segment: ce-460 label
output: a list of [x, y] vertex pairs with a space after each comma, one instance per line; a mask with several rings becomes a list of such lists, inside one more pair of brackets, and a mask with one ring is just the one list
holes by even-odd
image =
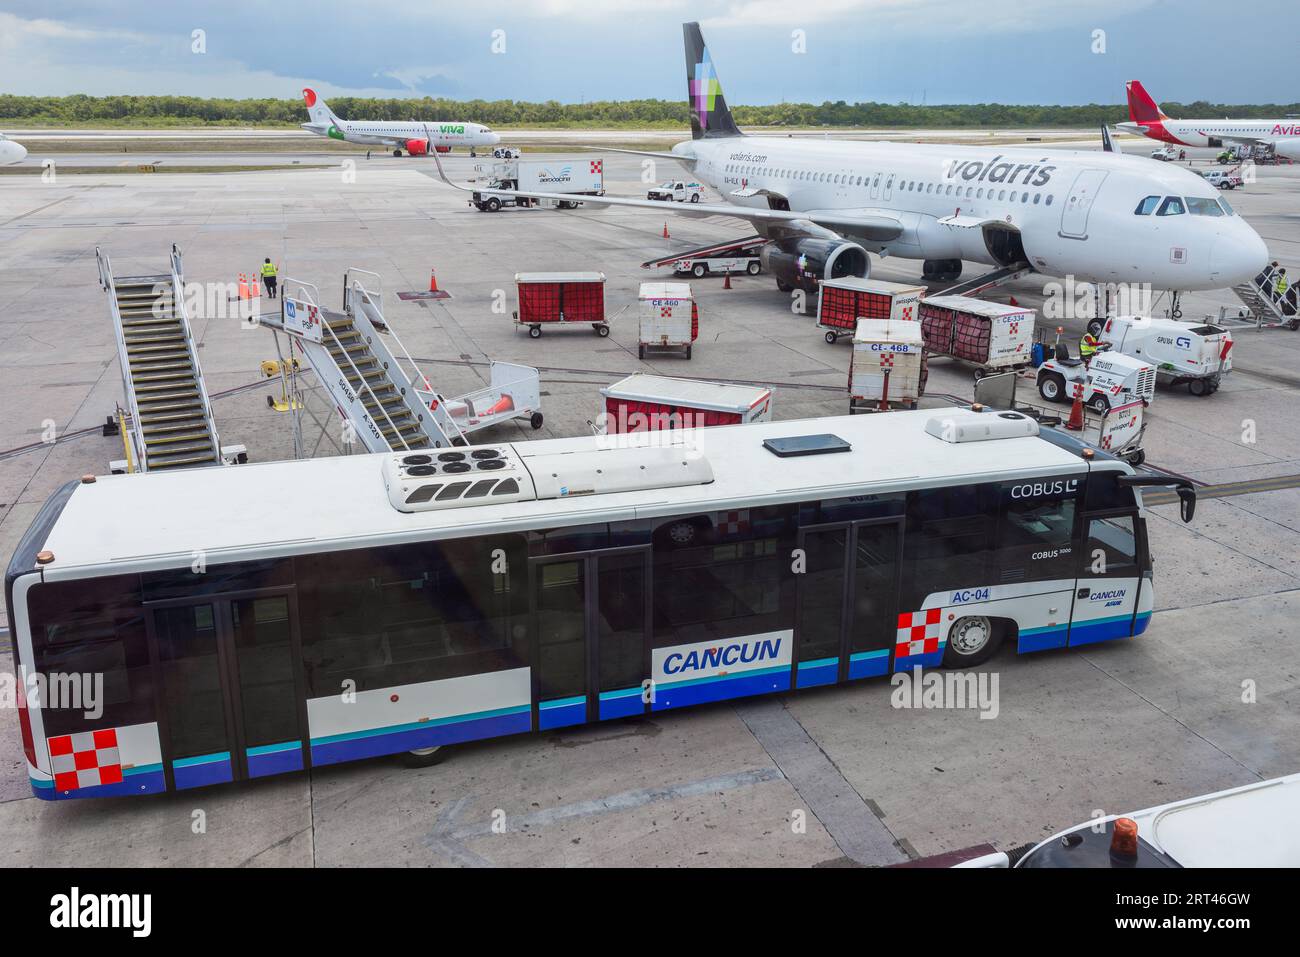
[[984, 601], [989, 599], [990, 593], [990, 589], [986, 587], [953, 592], [949, 604], [957, 604], [966, 603], [974, 601]]

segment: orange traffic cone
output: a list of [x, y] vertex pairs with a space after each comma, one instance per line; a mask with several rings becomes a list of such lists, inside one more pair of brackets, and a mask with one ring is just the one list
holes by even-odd
[[1066, 430], [1078, 431], [1082, 431], [1084, 426], [1083, 384], [1076, 384], [1074, 388], [1075, 394], [1070, 416], [1065, 426]]
[[439, 291], [436, 279], [436, 270], [431, 268], [431, 273], [429, 289], [430, 292], [437, 292]]
[[241, 300], [247, 300], [249, 297], [249, 290], [245, 274], [241, 273], [240, 272], [238, 282], [238, 298]]
[[727, 270], [724, 277], [724, 283], [723, 288], [728, 290], [732, 288], [730, 275], [730, 270]]
[[665, 222], [663, 228], [662, 238], [668, 239], [670, 237], [666, 221]]

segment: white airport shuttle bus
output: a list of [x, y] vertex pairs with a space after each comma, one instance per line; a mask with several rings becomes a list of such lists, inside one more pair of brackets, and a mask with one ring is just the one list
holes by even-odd
[[1289, 159], [1300, 159], [1300, 120], [1294, 117], [1277, 119], [1234, 119], [1230, 118], [1178, 120], [1167, 117], [1138, 80], [1125, 84], [1131, 121], [1117, 124], [1118, 128], [1166, 143], [1179, 146], [1216, 148], [1239, 145], [1248, 146], [1264, 145], [1271, 148], [1276, 156]]
[[394, 156], [400, 156], [404, 149], [411, 156], [450, 152], [453, 147], [467, 147], [473, 155], [478, 148], [492, 147], [500, 142], [500, 136], [484, 125], [460, 121], [436, 121], [432, 122], [344, 120], [335, 115], [313, 89], [305, 88], [302, 96], [309, 112], [310, 122], [302, 125], [304, 129], [321, 136], [364, 145], [374, 145], [392, 148]]
[[[75, 480], [50, 497], [21, 542], [5, 576], [16, 668], [30, 693], [19, 696], [22, 745], [35, 795], [50, 799], [162, 792], [494, 737], [646, 714], [716, 700], [825, 685], [916, 668], [978, 664], [1005, 642], [1021, 653], [1142, 635], [1153, 613], [1152, 577], [1139, 487], [1169, 483], [1017, 413], [950, 409], [684, 430], [645, 438], [593, 436], [419, 453], [381, 454]], [[1187, 486], [1179, 491], [1188, 520], [1196, 499]]]
[[[696, 22], [684, 25], [693, 140], [676, 144], [669, 153], [620, 150], [683, 162], [698, 180], [721, 191], [726, 203], [664, 204], [654, 200], [606, 197], [587, 206], [616, 205], [694, 216], [727, 216], [749, 221], [770, 243], [763, 248], [764, 265], [782, 289], [798, 286], [815, 291], [817, 280], [869, 275], [869, 253], [923, 260], [926, 279], [955, 278], [964, 259], [1015, 272], [1023, 268], [1100, 284], [1138, 282], [1173, 291], [1225, 288], [1254, 277], [1269, 260], [1264, 242], [1206, 180], [1185, 169], [1109, 152], [858, 142], [741, 135], [727, 106], [714, 65]], [[541, 192], [514, 190], [515, 194], [552, 199], [564, 197]]]

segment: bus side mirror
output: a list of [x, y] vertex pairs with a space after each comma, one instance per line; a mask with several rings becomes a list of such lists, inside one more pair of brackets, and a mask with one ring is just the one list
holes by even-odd
[[1176, 489], [1180, 502], [1180, 515], [1184, 523], [1190, 523], [1194, 516], [1197, 499], [1195, 490], [1192, 488], [1181, 486]]

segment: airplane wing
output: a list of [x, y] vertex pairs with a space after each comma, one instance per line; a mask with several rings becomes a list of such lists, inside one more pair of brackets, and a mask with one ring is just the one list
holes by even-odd
[[[903, 224], [894, 217], [863, 210], [829, 210], [793, 211], [742, 207], [725, 204], [687, 203], [665, 203], [661, 201], [606, 196], [598, 197], [575, 197], [585, 205], [595, 208], [614, 206], [645, 209], [697, 217], [726, 216], [745, 220], [756, 225], [761, 224], [776, 226], [810, 223], [841, 233], [875, 242], [890, 242], [903, 233]], [[436, 153], [434, 158], [443, 182], [460, 191], [490, 196], [515, 197], [570, 202], [576, 200], [572, 194], [517, 190], [474, 189], [454, 183], [447, 176]]]

